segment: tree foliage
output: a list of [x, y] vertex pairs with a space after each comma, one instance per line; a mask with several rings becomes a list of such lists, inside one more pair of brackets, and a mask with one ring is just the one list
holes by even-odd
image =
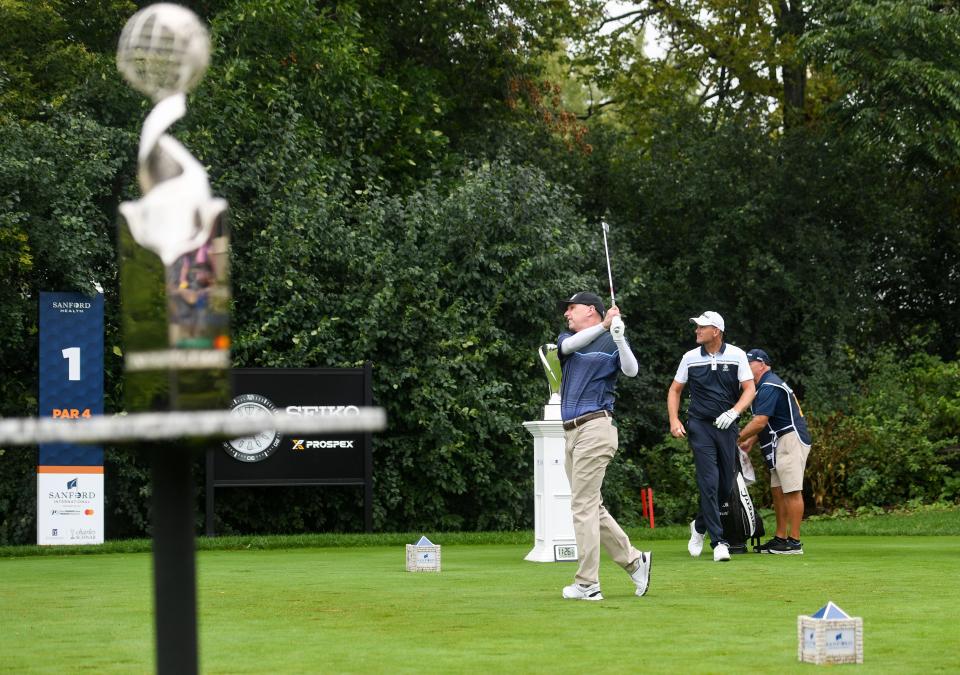
[[[538, 415], [546, 393], [534, 350], [560, 330], [553, 302], [576, 289], [602, 290], [606, 274], [599, 220], [608, 219], [617, 297], [641, 364], [640, 376], [621, 381], [617, 411], [622, 453], [607, 477], [605, 501], [626, 524], [638, 519], [640, 485], [656, 488], [659, 522], [688, 521], [696, 507], [690, 450], [666, 436], [665, 393], [681, 354], [693, 345], [688, 318], [708, 308], [725, 314], [731, 343], [764, 347], [803, 400], [816, 436], [807, 494], [813, 508], [883, 505], [905, 499], [956, 499], [956, 358], [960, 350], [957, 93], [958, 18], [955, 2], [872, 0], [645, 0], [617, 10], [602, 0], [408, 1], [207, 0], [193, 4], [212, 28], [213, 64], [173, 132], [209, 169], [213, 190], [231, 203], [235, 365], [289, 367], [374, 365], [374, 399], [388, 410], [390, 429], [374, 440], [375, 526], [382, 529], [520, 528], [532, 525], [529, 437], [520, 424]], [[107, 410], [121, 410], [122, 386], [114, 225], [118, 201], [135, 197], [135, 141], [149, 104], [122, 83], [114, 65], [115, 39], [135, 3], [0, 0], [0, 270], [3, 274], [0, 413], [30, 415], [36, 411], [36, 303], [39, 290], [85, 290], [102, 283], [107, 297]], [[224, 533], [360, 528], [360, 497], [354, 489], [237, 489], [218, 492], [218, 529]], [[123, 449], [107, 448], [107, 536], [141, 536], [149, 526], [146, 460]], [[0, 541], [25, 543], [34, 537], [32, 452], [0, 448]], [[644, 30], [656, 26], [667, 49], [662, 58], [644, 52]]]
[[839, 123], [850, 127], [850, 133], [863, 143], [889, 152], [892, 158], [911, 164], [921, 161], [954, 168], [960, 160], [960, 78], [956, 68], [960, 55], [960, 8], [953, 2], [926, 0], [899, 2], [892, 0], [822, 0], [813, 7], [810, 23], [816, 27], [804, 36], [801, 46], [820, 70], [835, 79], [840, 91], [828, 103], [836, 112]]

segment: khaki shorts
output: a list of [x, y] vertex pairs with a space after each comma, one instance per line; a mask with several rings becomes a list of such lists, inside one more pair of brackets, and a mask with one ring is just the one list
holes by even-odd
[[811, 448], [800, 441], [798, 434], [794, 431], [779, 438], [776, 447], [776, 469], [770, 471], [770, 487], [780, 487], [785, 494], [802, 490], [804, 473], [807, 459]]

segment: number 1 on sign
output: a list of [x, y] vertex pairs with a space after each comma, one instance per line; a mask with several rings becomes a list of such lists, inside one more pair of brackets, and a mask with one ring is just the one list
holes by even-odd
[[68, 381], [78, 381], [81, 379], [80, 360], [80, 353], [81, 351], [79, 347], [71, 347], [62, 350], [63, 358], [67, 359], [68, 363]]

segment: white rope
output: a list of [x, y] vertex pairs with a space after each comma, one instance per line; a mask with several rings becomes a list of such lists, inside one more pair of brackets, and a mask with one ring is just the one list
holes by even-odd
[[240, 416], [227, 411], [202, 411], [122, 414], [110, 416], [96, 416], [86, 419], [20, 418], [0, 419], [0, 444], [29, 446], [41, 443], [106, 443], [128, 441], [150, 441], [191, 437], [229, 439], [249, 436], [265, 431], [273, 431], [286, 435], [292, 434], [345, 433], [382, 431], [386, 426], [386, 414], [382, 408], [359, 408], [359, 413], [348, 415], [293, 415], [283, 412], [268, 415]]

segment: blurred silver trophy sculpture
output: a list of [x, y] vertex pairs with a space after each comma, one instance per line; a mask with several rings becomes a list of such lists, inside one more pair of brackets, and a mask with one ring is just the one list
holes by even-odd
[[124, 203], [119, 207], [136, 242], [157, 254], [166, 266], [172, 265], [180, 256], [199, 248], [209, 240], [214, 224], [227, 207], [225, 200], [212, 197], [205, 169], [180, 143], [164, 132], [186, 113], [186, 94], [199, 83], [209, 64], [210, 42], [206, 29], [192, 12], [179, 5], [160, 3], [145, 8], [134, 15], [124, 27], [118, 44], [117, 61], [119, 70], [131, 86], [150, 97], [156, 105], [144, 122], [138, 152], [138, 178], [145, 197], [137, 201]]
[[[197, 85], [208, 67], [211, 47], [208, 33], [196, 15], [181, 6], [163, 3], [146, 6], [128, 20], [118, 41], [117, 69], [134, 88], [150, 97], [155, 105], [144, 121], [138, 152], [138, 176], [143, 198], [120, 205], [119, 245], [121, 301], [123, 308], [126, 407], [128, 411], [223, 411], [229, 402], [229, 317], [228, 240], [221, 217], [228, 206], [224, 200], [213, 198], [205, 168], [167, 130], [186, 113], [186, 94]], [[210, 450], [208, 438], [180, 439], [175, 445], [151, 446], [157, 672], [163, 673], [194, 673], [198, 672], [193, 487], [192, 466], [195, 450]]]
[[129, 19], [120, 36], [117, 53], [118, 70], [135, 89], [148, 95], [155, 104], [143, 123], [138, 154], [138, 178], [144, 197], [119, 205], [126, 227], [120, 227], [121, 281], [126, 336], [125, 363], [128, 379], [128, 410], [189, 409], [219, 409], [229, 403], [230, 332], [229, 237], [225, 225], [226, 200], [212, 197], [205, 167], [167, 130], [186, 113], [186, 94], [198, 85], [209, 64], [211, 47], [208, 32], [197, 16], [183, 6], [161, 3], [145, 7]]

